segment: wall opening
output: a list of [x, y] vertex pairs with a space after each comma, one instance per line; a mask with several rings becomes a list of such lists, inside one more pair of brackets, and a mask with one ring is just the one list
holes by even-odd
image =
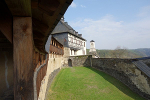
[[72, 60], [70, 58], [68, 61], [68, 66], [71, 67], [72, 67]]

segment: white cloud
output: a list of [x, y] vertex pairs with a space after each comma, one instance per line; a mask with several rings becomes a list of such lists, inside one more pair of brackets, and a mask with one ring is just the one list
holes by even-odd
[[129, 48], [143, 48], [150, 47], [149, 42], [150, 44], [150, 17], [144, 18], [135, 22], [131, 22], [127, 23], [123, 21], [115, 21], [113, 16], [111, 15], [107, 15], [98, 20], [88, 19], [79, 20], [75, 22], [70, 23], [72, 27], [73, 27], [78, 30], [80, 34], [83, 34], [83, 36], [86, 40], [87, 38], [87, 46], [89, 49], [89, 41], [91, 40], [95, 40], [96, 42], [96, 48], [99, 49], [114, 49], [118, 46], [121, 46]]
[[83, 5], [79, 5], [83, 8], [85, 8], [87, 7]]
[[77, 6], [73, 1], [70, 6], [74, 8], [78, 7]]

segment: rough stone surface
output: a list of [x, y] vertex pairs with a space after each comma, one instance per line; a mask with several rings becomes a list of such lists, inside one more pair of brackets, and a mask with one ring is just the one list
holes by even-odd
[[59, 68], [55, 70], [49, 75], [47, 86], [45, 97], [46, 100], [48, 92], [48, 91], [51, 85], [53, 80], [60, 70], [60, 68]]
[[64, 47], [64, 53], [63, 57], [69, 57], [70, 55], [70, 48], [66, 47]]
[[49, 54], [49, 58], [48, 63], [47, 70], [46, 74], [41, 83], [40, 91], [39, 95], [38, 100], [45, 100], [45, 98], [46, 96], [45, 97], [48, 88], [49, 86], [47, 85], [50, 85], [53, 79], [60, 69], [61, 69], [62, 65], [62, 61], [63, 59], [61, 55], [55, 55]]
[[93, 67], [106, 73], [114, 77], [119, 80], [126, 85], [132, 90], [140, 95], [145, 98], [149, 100], [150, 100], [150, 78], [148, 77], [143, 73], [132, 63], [132, 59], [120, 59], [98, 58], [93, 58], [92, 61], [92, 67]]
[[91, 66], [92, 56], [90, 55], [83, 55], [81, 56], [71, 56], [67, 59], [69, 60], [70, 58], [72, 61], [72, 66], [75, 66], [73, 67], [78, 66], [85, 66], [90, 67]]
[[140, 60], [147, 65], [149, 68], [150, 66], [150, 59], [146, 59], [144, 60]]

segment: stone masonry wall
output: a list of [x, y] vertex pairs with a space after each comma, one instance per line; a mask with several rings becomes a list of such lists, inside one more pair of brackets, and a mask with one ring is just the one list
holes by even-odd
[[126, 85], [132, 90], [140, 95], [145, 98], [149, 100], [150, 100], [150, 78], [148, 77], [142, 72], [132, 63], [132, 59], [119, 59], [103, 58], [92, 58], [92, 67], [93, 67], [106, 73], [114, 77], [119, 80]]
[[140, 60], [147, 65], [149, 68], [150, 66], [150, 59], [146, 59], [144, 60]]
[[68, 58], [72, 60], [72, 66], [75, 66], [73, 67], [78, 66], [83, 66], [90, 67], [91, 66], [92, 56], [90, 55], [83, 55], [79, 56], [71, 56]]
[[50, 86], [52, 81], [57, 74], [61, 68], [62, 66], [62, 62], [63, 58], [62, 55], [57, 55], [53, 56], [52, 54], [49, 54], [49, 58], [47, 67], [47, 71], [45, 76], [41, 83], [40, 91], [39, 95], [38, 100], [45, 100], [46, 98], [45, 99], [48, 90]]

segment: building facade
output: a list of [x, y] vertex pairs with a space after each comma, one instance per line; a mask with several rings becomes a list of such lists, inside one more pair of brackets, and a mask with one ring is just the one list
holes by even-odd
[[93, 58], [100, 58], [96, 51], [95, 46], [95, 42], [96, 41], [92, 40], [90, 42], [90, 47], [89, 54], [92, 55]]
[[65, 23], [63, 18], [62, 18], [55, 28], [53, 32], [52, 31], [52, 36], [62, 44], [63, 44], [64, 48], [64, 56], [69, 56], [82, 55], [86, 55], [86, 41], [82, 36], [82, 34], [78, 34], [78, 32], [76, 32], [71, 26], [70, 27], [66, 21]]
[[88, 52], [96, 52], [95, 46], [95, 42], [96, 41], [92, 40], [90, 42], [90, 51]]

